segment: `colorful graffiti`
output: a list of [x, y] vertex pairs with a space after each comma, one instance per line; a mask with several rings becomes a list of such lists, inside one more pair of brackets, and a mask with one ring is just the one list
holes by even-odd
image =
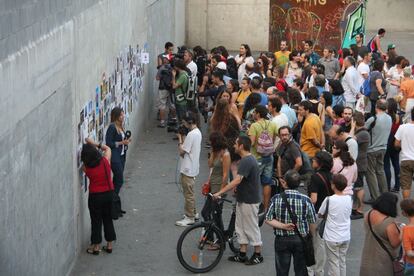
[[359, 33], [364, 33], [365, 29], [365, 0], [292, 0], [288, 1], [278, 0], [270, 0], [270, 7], [269, 42], [269, 49], [273, 51], [279, 48], [280, 40], [287, 40], [291, 49], [302, 49], [304, 40], [312, 40], [315, 44], [315, 50], [320, 51], [322, 47], [326, 46], [339, 48], [342, 47], [349, 47], [350, 44], [355, 43], [355, 36]]

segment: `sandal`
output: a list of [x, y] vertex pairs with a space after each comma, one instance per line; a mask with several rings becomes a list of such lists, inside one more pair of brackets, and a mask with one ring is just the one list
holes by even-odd
[[103, 250], [110, 254], [111, 252], [112, 254], [112, 248], [108, 248], [107, 246], [103, 246], [102, 249]]
[[87, 248], [86, 252], [89, 254], [95, 255], [99, 255], [99, 250], [95, 250], [92, 248]]

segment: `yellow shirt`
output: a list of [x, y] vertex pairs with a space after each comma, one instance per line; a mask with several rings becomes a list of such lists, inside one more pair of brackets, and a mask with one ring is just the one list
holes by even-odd
[[284, 67], [289, 60], [289, 56], [291, 52], [289, 51], [281, 52], [283, 51], [278, 51], [274, 53], [275, 59], [277, 60], [277, 64]]
[[251, 93], [251, 91], [249, 90], [245, 91], [240, 91], [236, 99], [236, 104], [238, 108], [239, 117], [242, 118], [243, 111], [244, 105], [245, 102], [247, 98]]
[[321, 142], [322, 134], [322, 130], [321, 132], [322, 125], [320, 120], [318, 116], [312, 113], [305, 120], [302, 128], [301, 135], [300, 143], [301, 147], [301, 150], [307, 153], [309, 157], [313, 158], [316, 154], [321, 149], [317, 147], [311, 142], [315, 137], [318, 142]]

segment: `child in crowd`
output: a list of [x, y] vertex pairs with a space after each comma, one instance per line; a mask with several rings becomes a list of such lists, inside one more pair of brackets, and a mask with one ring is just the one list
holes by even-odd
[[405, 264], [404, 275], [414, 275], [414, 199], [406, 199], [401, 201], [400, 205], [403, 215], [409, 219], [408, 225], [404, 226], [402, 229], [402, 241], [404, 252], [404, 258]]

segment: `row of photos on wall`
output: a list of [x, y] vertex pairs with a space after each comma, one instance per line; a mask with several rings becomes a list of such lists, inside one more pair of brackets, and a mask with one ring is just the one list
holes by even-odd
[[110, 122], [110, 116], [111, 110], [115, 107], [121, 107], [125, 114], [125, 128], [128, 129], [130, 125], [130, 119], [136, 105], [138, 98], [138, 94], [142, 92], [144, 87], [143, 83], [144, 79], [144, 65], [149, 63], [149, 55], [147, 51], [147, 43], [143, 48], [130, 46], [123, 49], [116, 58], [115, 68], [102, 74], [102, 79], [95, 89], [93, 98], [86, 102], [79, 115], [78, 132], [77, 161], [80, 182], [86, 193], [87, 192], [88, 180], [82, 169], [81, 154], [82, 146], [86, 138], [91, 138], [95, 141], [103, 143], [105, 139], [105, 134]]

